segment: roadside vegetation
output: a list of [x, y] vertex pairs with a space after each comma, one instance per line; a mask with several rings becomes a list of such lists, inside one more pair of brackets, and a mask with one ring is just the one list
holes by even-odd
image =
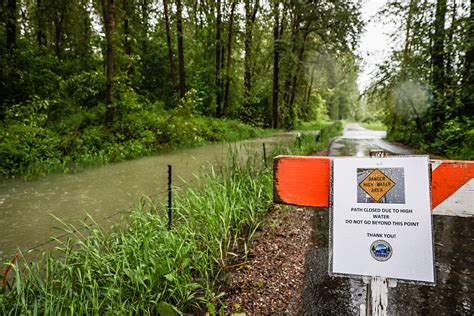
[[49, 124], [50, 114], [40, 114], [44, 112], [67, 111], [45, 101], [38, 100], [25, 106], [13, 107], [7, 111], [5, 120], [0, 126], [0, 175], [9, 177], [19, 175], [30, 178], [56, 171], [73, 172], [88, 166], [96, 166], [144, 156], [177, 148], [202, 145], [207, 143], [219, 141], [234, 141], [268, 134], [272, 131], [244, 124], [237, 120], [213, 118], [201, 115], [196, 109], [201, 102], [191, 90], [175, 109], [166, 110], [161, 102], [151, 103], [136, 96], [127, 102], [129, 109], [123, 110], [119, 118], [108, 128], [102, 124], [101, 118], [106, 108], [101, 106], [62, 116]]
[[[221, 305], [220, 300], [225, 290], [226, 275], [230, 266], [242, 262], [249, 253], [249, 243], [253, 235], [272, 208], [272, 168], [264, 166], [263, 160], [255, 155], [247, 161], [240, 161], [236, 155], [230, 164], [209, 174], [198, 175], [201, 186], [197, 189], [189, 187], [178, 195], [174, 201], [172, 229], [168, 229], [163, 203], [153, 201], [146, 197], [123, 219], [129, 224], [117, 226], [107, 233], [98, 225], [88, 227], [86, 232], [64, 224], [65, 230], [71, 232], [67, 241], [58, 241], [58, 252], [54, 257], [48, 253], [42, 261], [30, 263], [20, 257], [13, 266], [8, 283], [0, 287], [0, 313], [5, 314], [104, 314], [108, 313], [129, 314], [152, 314], [171, 315], [183, 312], [200, 312], [208, 310], [212, 315], [227, 308]], [[278, 149], [272, 154], [308, 154], [326, 148], [330, 139], [341, 132], [342, 124], [338, 122], [332, 124], [323, 124], [322, 139], [317, 143], [313, 135], [301, 135], [301, 148], [296, 139], [292, 146]]]
[[365, 122], [361, 123], [362, 127], [366, 128], [367, 129], [381, 131], [386, 131], [387, 127], [386, 126], [383, 122], [375, 121], [371, 122]]
[[426, 152], [437, 154], [454, 159], [474, 159], [474, 1], [411, 1], [388, 1], [379, 16], [383, 19], [393, 21], [397, 26], [392, 37], [396, 47], [389, 58], [379, 66], [377, 79], [364, 94], [362, 104], [366, 110], [364, 118], [371, 120], [375, 118], [380, 119], [387, 125], [388, 138], [414, 147]]

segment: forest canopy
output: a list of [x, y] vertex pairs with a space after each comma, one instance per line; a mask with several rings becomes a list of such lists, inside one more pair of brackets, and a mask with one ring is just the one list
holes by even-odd
[[[220, 138], [209, 128], [209, 120], [220, 126], [223, 118], [235, 120], [254, 126], [293, 129], [300, 121], [327, 118], [336, 119], [351, 118], [360, 95], [356, 83], [358, 64], [355, 50], [362, 27], [359, 1], [203, 0], [9, 0], [2, 2], [0, 17], [0, 87], [1, 153], [3, 163], [0, 172], [6, 174], [21, 172], [30, 165], [47, 161], [64, 164], [66, 157], [73, 162], [85, 157], [100, 157], [114, 161], [155, 151], [174, 143], [190, 143]], [[194, 133], [201, 139], [194, 140]]]

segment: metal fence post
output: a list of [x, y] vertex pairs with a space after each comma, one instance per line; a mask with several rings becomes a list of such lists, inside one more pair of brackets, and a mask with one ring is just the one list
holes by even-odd
[[168, 165], [168, 229], [171, 229], [172, 221], [172, 166], [170, 165]]
[[266, 147], [264, 142], [263, 145], [263, 157], [265, 169], [267, 166], [267, 162], [266, 151]]

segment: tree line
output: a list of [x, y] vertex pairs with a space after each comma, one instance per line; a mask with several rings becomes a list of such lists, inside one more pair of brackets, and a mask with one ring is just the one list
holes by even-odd
[[354, 50], [361, 28], [358, 2], [335, 0], [317, 1], [273, 0], [269, 1], [253, 0], [6, 0], [2, 2], [0, 33], [4, 40], [0, 47], [2, 61], [0, 103], [0, 117], [5, 119], [6, 111], [16, 105], [26, 106], [39, 100], [47, 100], [61, 109], [57, 111], [50, 104], [47, 115], [58, 116], [67, 115], [66, 107], [72, 112], [76, 106], [93, 107], [100, 103], [105, 104], [104, 124], [111, 126], [120, 114], [133, 106], [119, 103], [132, 94], [151, 100], [163, 102], [165, 108], [176, 108], [189, 90], [202, 100], [196, 110], [207, 116], [236, 118], [256, 126], [292, 128], [299, 119], [313, 119], [328, 112], [331, 118], [339, 119], [349, 116], [358, 96], [355, 80], [357, 75], [357, 61]]
[[367, 90], [367, 102], [373, 107], [384, 107], [390, 137], [394, 139], [440, 154], [455, 158], [474, 159], [474, 72], [473, 68], [474, 52], [474, 1], [448, 0], [428, 0], [418, 1], [409, 1], [389, 1], [381, 13], [382, 17], [392, 19], [398, 26], [397, 32], [392, 35], [397, 45], [391, 56], [379, 69], [377, 81]]

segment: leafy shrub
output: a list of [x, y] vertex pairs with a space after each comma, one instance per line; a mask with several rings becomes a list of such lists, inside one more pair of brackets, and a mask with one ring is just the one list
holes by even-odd
[[[105, 105], [101, 102], [94, 107], [71, 105], [64, 101], [50, 100], [35, 98], [20, 105], [11, 106], [7, 113], [5, 124], [0, 127], [0, 135], [3, 141], [0, 145], [2, 159], [0, 163], [1, 174], [9, 176], [17, 174], [40, 174], [62, 169], [66, 172], [73, 171], [82, 165], [95, 165], [94, 160], [99, 164], [108, 162], [136, 158], [156, 152], [184, 146], [194, 146], [216, 141], [233, 141], [260, 135], [263, 131], [233, 120], [212, 118], [201, 116], [197, 110], [202, 107], [202, 99], [196, 90], [191, 89], [175, 108], [167, 111], [163, 109], [164, 105], [160, 102], [152, 103], [146, 100], [132, 90], [121, 92], [123, 99], [116, 102], [117, 115], [111, 128], [104, 126]], [[62, 82], [61, 91], [69, 91], [75, 82], [88, 79], [89, 74], [83, 73]], [[87, 99], [95, 96], [94, 88], [70, 93], [80, 93], [83, 97], [81, 103], [87, 104]]]
[[91, 107], [96, 105], [98, 98], [99, 100], [105, 85], [105, 78], [104, 74], [97, 71], [82, 71], [84, 72], [77, 73], [65, 79], [61, 79], [59, 83], [59, 89], [62, 98], [66, 100], [74, 100], [75, 104], [85, 107]]
[[462, 122], [456, 119], [457, 120], [447, 120], [438, 134], [435, 140], [430, 146], [432, 150], [440, 153], [449, 155], [450, 157], [462, 159], [474, 159], [474, 121]]
[[28, 173], [30, 166], [40, 163], [50, 164], [52, 162], [59, 165], [63, 154], [59, 149], [60, 139], [57, 134], [47, 129], [32, 125], [20, 124], [9, 125], [8, 128], [0, 128], [0, 139], [3, 139], [0, 143], [0, 174], [5, 175], [9, 175], [23, 173]]

